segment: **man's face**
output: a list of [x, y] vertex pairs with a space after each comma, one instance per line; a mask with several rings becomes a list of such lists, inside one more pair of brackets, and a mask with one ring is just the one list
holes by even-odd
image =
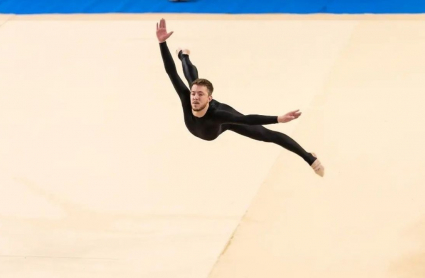
[[199, 111], [205, 108], [207, 104], [211, 101], [212, 97], [208, 95], [208, 91], [206, 87], [201, 85], [196, 85], [196, 84], [192, 86], [191, 91], [191, 104], [193, 111]]

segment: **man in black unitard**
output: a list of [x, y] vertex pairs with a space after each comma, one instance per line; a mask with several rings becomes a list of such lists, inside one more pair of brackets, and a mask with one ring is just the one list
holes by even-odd
[[324, 167], [313, 153], [306, 152], [300, 145], [287, 135], [279, 132], [267, 129], [261, 125], [270, 124], [285, 123], [297, 118], [302, 114], [298, 110], [290, 112], [281, 116], [268, 116], [252, 114], [250, 115], [243, 115], [228, 105], [217, 101], [212, 98], [213, 86], [209, 80], [198, 78], [197, 68], [190, 62], [188, 50], [182, 50], [178, 49], [177, 54], [182, 63], [184, 75], [189, 84], [189, 89], [182, 81], [177, 72], [175, 64], [167, 45], [166, 41], [174, 32], [167, 33], [165, 20], [161, 19], [156, 32], [165, 69], [181, 101], [184, 115], [185, 124], [189, 131], [195, 136], [204, 140], [214, 140], [222, 133], [228, 130], [232, 131], [255, 140], [274, 143], [298, 155], [308, 163], [318, 175], [323, 177], [324, 173]]

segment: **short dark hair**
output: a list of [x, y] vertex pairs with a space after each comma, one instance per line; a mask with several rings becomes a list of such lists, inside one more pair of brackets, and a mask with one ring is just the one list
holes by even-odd
[[209, 96], [210, 95], [212, 95], [214, 88], [212, 84], [209, 80], [201, 78], [198, 78], [192, 82], [191, 86], [196, 85], [205, 86], [207, 88]]

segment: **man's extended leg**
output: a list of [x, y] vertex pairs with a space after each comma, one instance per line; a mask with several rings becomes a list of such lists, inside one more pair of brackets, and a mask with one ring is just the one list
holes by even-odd
[[313, 156], [313, 154], [306, 151], [294, 140], [290, 137], [283, 133], [271, 130], [266, 128], [262, 126], [257, 126], [241, 125], [231, 124], [227, 125], [227, 129], [237, 133], [255, 140], [266, 142], [274, 143], [279, 145], [284, 148], [298, 155], [302, 158], [311, 166], [317, 158]]

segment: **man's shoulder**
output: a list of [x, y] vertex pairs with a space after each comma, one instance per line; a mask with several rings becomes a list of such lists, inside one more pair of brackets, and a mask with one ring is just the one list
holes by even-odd
[[213, 116], [221, 114], [220, 113], [220, 111], [217, 106], [218, 105], [212, 104], [209, 105], [206, 115], [207, 113], [209, 116]]

